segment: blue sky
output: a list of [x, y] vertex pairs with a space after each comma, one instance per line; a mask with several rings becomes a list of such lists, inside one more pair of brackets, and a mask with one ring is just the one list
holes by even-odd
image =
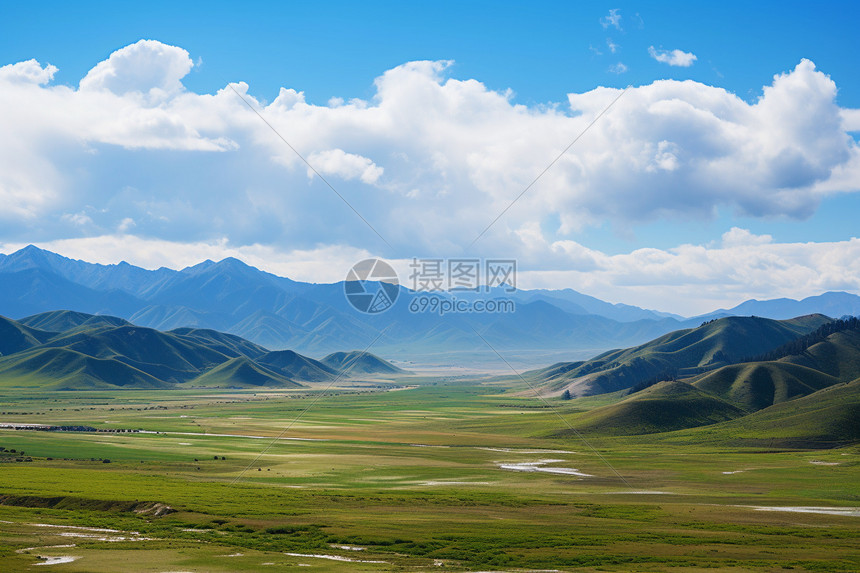
[[[6, 110], [0, 124], [21, 143], [7, 154], [6, 181], [0, 180], [0, 197], [10, 207], [0, 218], [0, 251], [32, 242], [87, 260], [175, 266], [194, 262], [194, 257], [232, 255], [301, 280], [338, 280], [354, 257], [370, 254], [404, 262], [413, 256], [454, 256], [620, 92], [597, 89], [633, 87], [469, 253], [476, 256], [517, 256], [526, 286], [571, 287], [603, 298], [688, 313], [735, 304], [748, 297], [805, 296], [832, 289], [860, 292], [855, 223], [860, 207], [857, 152], [860, 51], [860, 6], [856, 2], [704, 3], [443, 2], [311, 3], [45, 3], [35, 7], [13, 2], [0, 5], [0, 66], [7, 66]], [[274, 124], [388, 240], [386, 245], [303, 167], [227, 85], [232, 82]], [[769, 86], [773, 94], [766, 105], [757, 105]]]
[[[383, 71], [412, 60], [456, 60], [455, 76], [477, 79], [496, 90], [513, 89], [521, 103], [559, 102], [571, 91], [583, 92], [597, 85], [620, 87], [666, 78], [689, 79], [720, 85], [749, 100], [756, 98], [775, 73], [793, 68], [801, 58], [809, 58], [837, 82], [842, 106], [860, 107], [860, 84], [854, 55], [860, 50], [860, 38], [856, 32], [860, 6], [855, 2], [653, 2], [643, 3], [607, 2], [330, 2], [323, 6], [302, 2], [229, 2], [183, 3], [151, 2], [45, 2], [36, 7], [22, 3], [3, 2], [1, 55], [4, 63], [34, 58], [58, 66], [57, 82], [75, 84], [93, 65], [121, 47], [145, 38], [183, 47], [204, 64], [184, 81], [190, 90], [212, 93], [229, 81], [246, 80], [261, 97], [273, 99], [281, 86], [301, 88], [311, 101], [324, 102], [331, 97], [367, 97], [372, 95], [372, 80]], [[647, 50], [649, 46], [681, 49], [698, 54], [699, 60], [691, 68], [670, 68], [649, 58]], [[618, 9], [621, 29], [599, 25], [610, 9]], [[606, 69], [620, 60], [629, 68], [626, 74], [613, 74]], [[606, 44], [609, 37], [620, 47], [614, 56]]]

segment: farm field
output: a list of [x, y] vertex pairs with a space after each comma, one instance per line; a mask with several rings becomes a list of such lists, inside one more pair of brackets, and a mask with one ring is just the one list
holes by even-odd
[[135, 432], [0, 431], [0, 559], [3, 571], [30, 571], [38, 563], [59, 571], [274, 571], [302, 566], [309, 571], [469, 571], [473, 570], [654, 571], [850, 571], [860, 569], [860, 449], [856, 445], [815, 449], [783, 447], [779, 440], [752, 445], [721, 437], [720, 426], [642, 436], [612, 436], [568, 431], [589, 410], [621, 399], [617, 394], [546, 403], [499, 383], [412, 377], [399, 390], [342, 388], [323, 393], [322, 388], [258, 392], [242, 390], [25, 392], [7, 388], [0, 395], [0, 424], [85, 425], [100, 430], [142, 430]]

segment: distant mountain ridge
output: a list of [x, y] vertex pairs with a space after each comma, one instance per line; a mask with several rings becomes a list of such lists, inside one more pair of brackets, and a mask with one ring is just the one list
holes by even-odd
[[[120, 318], [69, 311], [53, 311], [36, 315], [17, 321], [0, 316], [0, 386], [62, 390], [116, 388], [161, 388], [220, 387], [224, 388], [297, 387], [310, 382], [333, 381], [340, 377], [377, 376], [404, 372], [388, 362], [369, 353], [353, 352], [351, 361], [342, 361], [343, 352], [325, 357], [329, 365], [290, 351], [272, 351], [237, 336], [211, 330], [183, 328], [165, 332], [134, 325]], [[52, 330], [44, 330], [29, 325], [37, 325]]]
[[[147, 270], [125, 263], [102, 265], [73, 260], [31, 245], [9, 255], [0, 255], [0, 315], [20, 318], [60, 308], [93, 314], [117, 316], [136, 325], [166, 331], [181, 328], [209, 329], [230, 333], [271, 349], [288, 349], [317, 356], [348, 348], [362, 348], [383, 333], [374, 346], [389, 355], [406, 357], [418, 353], [431, 356], [481, 352], [492, 354], [482, 337], [495, 348], [508, 351], [583, 350], [593, 351], [639, 344], [669, 332], [700, 324], [704, 318], [685, 319], [679, 316], [621, 304], [611, 304], [572, 290], [521, 290], [513, 293], [493, 292], [490, 297], [510, 297], [516, 304], [516, 311], [509, 314], [439, 314], [409, 312], [409, 303], [421, 294], [402, 287], [397, 305], [382, 315], [364, 315], [351, 308], [343, 293], [343, 283], [323, 284], [302, 283], [259, 270], [231, 257], [215, 263], [208, 260], [181, 270], [166, 269]], [[860, 306], [860, 297], [844, 293], [829, 293], [818, 300], [835, 318]], [[740, 310], [767, 317], [760, 308], [748, 303]], [[814, 307], [817, 301], [805, 299], [804, 307]], [[461, 300], [471, 295], [457, 293]]]
[[822, 314], [835, 318], [840, 318], [844, 316], [860, 316], [860, 296], [844, 292], [827, 292], [819, 295], [812, 296], [799, 300], [784, 298], [760, 301], [754, 299], [746, 301], [730, 309], [721, 309], [695, 318], [704, 320], [726, 316], [758, 316], [775, 319], [785, 319], [810, 314]]

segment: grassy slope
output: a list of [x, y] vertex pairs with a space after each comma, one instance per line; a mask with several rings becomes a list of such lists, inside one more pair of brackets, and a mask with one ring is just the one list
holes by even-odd
[[844, 382], [860, 376], [860, 332], [854, 331], [843, 331], [828, 336], [826, 340], [812, 346], [800, 355], [785, 358], [781, 361], [809, 367], [833, 376]]
[[126, 386], [136, 388], [168, 388], [170, 384], [151, 375], [116, 360], [95, 358], [66, 348], [38, 348], [0, 360], [0, 384], [4, 387], [14, 387], [68, 390], [109, 388]]
[[731, 317], [720, 319], [693, 329], [676, 331], [639, 346], [628, 349], [607, 352], [591, 360], [566, 370], [565, 364], [554, 365], [554, 372], [537, 373], [552, 391], [558, 393], [567, 388], [575, 395], [582, 396], [629, 388], [648, 379], [671, 373], [680, 377], [697, 373], [702, 369], [710, 369], [747, 356], [768, 351], [811, 331], [829, 320], [821, 314], [782, 321], [753, 317]]
[[691, 379], [690, 383], [700, 389], [719, 396], [745, 410], [751, 412], [779, 403], [810, 394], [839, 382], [838, 379], [813, 369], [788, 363], [776, 362], [756, 362], [727, 366]]
[[165, 333], [180, 336], [185, 340], [190, 340], [199, 343], [230, 357], [245, 356], [252, 359], [256, 359], [267, 353], [268, 349], [244, 339], [238, 336], [208, 329], [178, 328]]
[[54, 332], [65, 332], [83, 326], [119, 326], [131, 324], [122, 318], [104, 315], [95, 315], [69, 310], [58, 310], [41, 313], [20, 319], [19, 322], [33, 328]]
[[258, 358], [257, 362], [261, 365], [277, 372], [291, 379], [313, 382], [326, 381], [333, 379], [338, 374], [337, 370], [318, 361], [307, 357], [290, 350], [284, 350], [270, 352]]
[[348, 375], [367, 374], [391, 374], [404, 372], [404, 371], [385, 360], [370, 353], [357, 351], [350, 352], [336, 352], [328, 355], [321, 360], [322, 363], [336, 370], [347, 371]]
[[656, 384], [617, 403], [597, 408], [575, 419], [574, 426], [579, 430], [605, 435], [634, 435], [669, 431], [717, 423], [743, 416], [745, 412], [724, 400], [683, 382], [675, 381], [667, 381]]
[[748, 411], [754, 411], [816, 392], [839, 382], [846, 382], [860, 376], [860, 333], [852, 330], [833, 334], [798, 355], [785, 357], [777, 361], [746, 363], [727, 366], [691, 379], [691, 385], [717, 395]]
[[245, 357], [238, 357], [229, 360], [190, 381], [188, 385], [194, 387], [214, 387], [243, 388], [268, 386], [291, 387], [300, 387], [300, 384], [274, 371], [259, 365]]
[[49, 339], [53, 333], [49, 333], [34, 329], [11, 319], [0, 316], [0, 355], [4, 356], [25, 350], [36, 346]]
[[711, 426], [678, 433], [678, 437], [701, 444], [708, 443], [763, 445], [778, 447], [828, 447], [860, 440], [860, 379], [847, 383], [840, 383], [803, 397], [774, 405], [738, 419]]
[[114, 387], [137, 388], [171, 388], [193, 380], [194, 385], [233, 387], [249, 387], [281, 385], [295, 388], [297, 379], [317, 380], [328, 379], [335, 373], [325, 365], [298, 355], [293, 356], [293, 370], [288, 369], [283, 355], [280, 370], [253, 363], [251, 359], [268, 355], [275, 363], [279, 360], [264, 348], [236, 336], [203, 329], [181, 329], [165, 332], [135, 326], [114, 317], [91, 315], [66, 311], [57, 311], [28, 318], [31, 323], [56, 328], [62, 332], [42, 331], [0, 316], [0, 340], [10, 352], [0, 358], [0, 384], [10, 387], [61, 389], [104, 389]]
[[67, 348], [99, 358], [116, 358], [120, 357], [126, 361], [146, 365], [158, 365], [180, 372], [194, 372], [210, 368], [227, 360], [227, 356], [209, 347], [181, 337], [152, 329], [133, 326], [72, 331], [67, 335], [61, 335], [48, 342], [46, 346]]

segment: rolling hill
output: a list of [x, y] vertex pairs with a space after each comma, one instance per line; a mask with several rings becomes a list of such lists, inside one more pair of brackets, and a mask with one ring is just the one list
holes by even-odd
[[[302, 380], [319, 382], [331, 380], [337, 376], [341, 370], [335, 367], [331, 367], [321, 362], [302, 355], [290, 350], [268, 352], [257, 359], [258, 363], [272, 370], [286, 374], [290, 373], [301, 378]], [[384, 370], [385, 363], [380, 365]]]
[[355, 351], [350, 352], [338, 352], [330, 354], [323, 358], [321, 362], [325, 365], [334, 370], [347, 372], [352, 375], [381, 374], [393, 374], [405, 372], [402, 369], [367, 352]]
[[741, 446], [776, 448], [821, 448], [836, 447], [860, 441], [860, 378], [846, 383], [839, 383], [806, 396], [776, 404], [748, 415], [723, 423], [676, 432], [670, 439], [677, 442], [712, 443], [723, 443], [734, 447]]
[[63, 390], [125, 388], [145, 389], [168, 388], [171, 384], [115, 359], [98, 358], [64, 348], [46, 348], [40, 347], [0, 359], [0, 386], [7, 388], [39, 388], [45, 390]]
[[744, 416], [746, 412], [726, 401], [686, 383], [678, 381], [665, 381], [656, 384], [617, 403], [592, 410], [574, 420], [575, 427], [580, 431], [610, 435], [632, 435], [663, 432], [712, 424]]
[[810, 394], [839, 382], [838, 379], [816, 370], [788, 363], [774, 362], [756, 362], [726, 366], [715, 371], [691, 379], [690, 383], [695, 387], [721, 397], [749, 413], [776, 404]]
[[4, 317], [0, 317], [0, 356], [12, 354], [25, 350], [38, 345], [47, 340], [51, 337], [51, 333], [43, 332], [37, 329], [31, 328], [22, 323]]
[[257, 387], [300, 387], [300, 384], [282, 375], [264, 367], [245, 357], [237, 357], [223, 363], [190, 381], [188, 386], [195, 387], [240, 388]]
[[36, 329], [53, 332], [65, 332], [83, 326], [117, 326], [130, 325], [128, 321], [116, 317], [104, 315], [95, 315], [79, 312], [63, 310], [38, 314], [20, 319], [20, 323]]
[[[636, 375], [632, 366], [641, 365], [646, 348], [664, 354], [651, 360], [666, 360], [665, 354], [674, 349], [689, 363], [692, 356], [708, 370], [695, 375], [700, 366], [674, 369], [673, 379], [660, 381], [658, 376], [607, 396], [610, 403], [577, 415], [572, 422], [577, 430], [604, 435], [632, 435], [679, 431], [702, 427], [699, 431], [680, 432], [684, 439], [707, 435], [707, 440], [731, 441], [735, 429], [750, 443], [762, 444], [762, 434], [789, 443], [839, 444], [857, 440], [860, 432], [860, 321], [856, 318], [826, 322], [814, 330], [809, 330], [820, 317], [802, 317], [789, 321], [772, 321], [768, 319], [723, 319], [701, 326], [698, 332], [684, 331], [655, 340], [652, 344], [612, 354], [616, 357], [632, 357], [628, 362], [619, 364], [595, 363], [595, 373], [624, 379], [620, 374]], [[724, 362], [730, 360], [728, 352], [754, 348], [748, 341], [734, 340], [727, 346], [722, 336], [750, 333], [769, 334], [772, 349], [760, 355], [771, 358], [720, 365], [713, 360], [719, 351]], [[547, 386], [558, 383], [575, 385], [582, 380], [567, 380], [571, 373], [582, 373], [589, 361], [557, 365], [528, 373], [533, 379], [545, 379]], [[808, 331], [780, 345], [774, 346], [786, 333], [793, 331]], [[677, 341], [689, 341], [693, 344], [676, 346]]]
[[[791, 343], [772, 352], [778, 356], [775, 360], [762, 360], [731, 365], [690, 379], [691, 384], [721, 397], [748, 411], [755, 411], [780, 403], [811, 394], [840, 382], [848, 382], [860, 376], [860, 321], [833, 321], [797, 340], [801, 344]], [[826, 335], [837, 328], [841, 329]], [[797, 349], [794, 353], [788, 349]]]
[[582, 396], [619, 391], [662, 379], [685, 378], [732, 363], [751, 354], [764, 353], [812, 331], [831, 320], [823, 315], [810, 315], [789, 320], [779, 321], [755, 317], [730, 317], [714, 320], [695, 328], [676, 331], [657, 338], [645, 344], [631, 348], [606, 352], [588, 361], [577, 363], [563, 363], [525, 374], [537, 382], [543, 384], [550, 393], [559, 393], [568, 389], [573, 396]]
[[[0, 348], [7, 350], [0, 357], [0, 386], [68, 390], [72, 389], [133, 388], [176, 388], [190, 386], [223, 387], [295, 387], [304, 382], [323, 382], [341, 376], [350, 377], [353, 364], [360, 365], [360, 374], [386, 375], [402, 371], [381, 358], [368, 354], [343, 353], [353, 358], [330, 366], [291, 351], [274, 352], [236, 336], [211, 330], [185, 328], [167, 332], [136, 326], [116, 317], [91, 315], [69, 311], [52, 311], [17, 321], [0, 316]], [[27, 324], [51, 327], [51, 331], [32, 327]]]

